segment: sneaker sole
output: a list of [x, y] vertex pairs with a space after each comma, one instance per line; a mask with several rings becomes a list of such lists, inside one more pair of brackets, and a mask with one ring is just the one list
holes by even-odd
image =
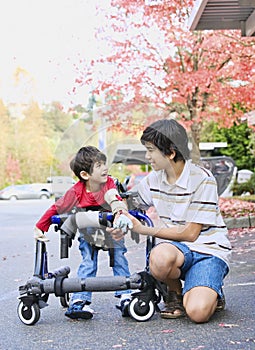
[[124, 306], [124, 307], [122, 311], [122, 317], [129, 317], [130, 316], [129, 313], [128, 305]]
[[116, 304], [116, 308], [121, 311], [122, 317], [130, 317], [128, 306], [129, 305], [127, 305], [122, 308], [121, 306], [117, 305]]
[[71, 319], [91, 319], [93, 316], [93, 314], [87, 311], [76, 311], [69, 313], [65, 313], [65, 316]]

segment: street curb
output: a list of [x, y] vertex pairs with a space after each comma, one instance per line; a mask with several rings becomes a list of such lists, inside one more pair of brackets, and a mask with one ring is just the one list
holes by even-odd
[[255, 227], [255, 216], [247, 215], [249, 216], [234, 218], [225, 218], [224, 221], [228, 229], [239, 228], [246, 228]]

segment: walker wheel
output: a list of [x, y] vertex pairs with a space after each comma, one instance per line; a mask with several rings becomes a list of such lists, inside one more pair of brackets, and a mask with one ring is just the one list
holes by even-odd
[[151, 301], [148, 303], [137, 297], [134, 297], [129, 304], [129, 310], [128, 310], [131, 317], [132, 317], [136, 320], [142, 322], [149, 320], [153, 315], [155, 311], [155, 306], [153, 302]]
[[69, 293], [65, 293], [63, 297], [62, 295], [60, 298], [60, 302], [61, 306], [65, 308], [69, 306], [70, 296], [70, 294]]
[[40, 309], [38, 304], [36, 303], [31, 304], [33, 305], [27, 305], [21, 300], [18, 305], [17, 311], [19, 319], [26, 325], [33, 325], [38, 322], [38, 321], [40, 317]]

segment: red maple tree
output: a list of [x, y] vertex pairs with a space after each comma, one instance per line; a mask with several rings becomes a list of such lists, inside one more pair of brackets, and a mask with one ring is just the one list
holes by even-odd
[[6, 170], [5, 168], [6, 174], [6, 179], [8, 183], [14, 184], [19, 180], [21, 179], [21, 171], [20, 167], [19, 160], [14, 158], [10, 153], [7, 158], [6, 165]]
[[[239, 121], [244, 112], [255, 109], [255, 78], [254, 70], [255, 50], [255, 38], [249, 38], [241, 37], [240, 31], [215, 31], [189, 32], [186, 24], [193, 2], [189, 0], [177, 1], [115, 0], [111, 2], [112, 8], [105, 13], [106, 20], [98, 34], [97, 39], [107, 44], [108, 48], [107, 54], [92, 62], [89, 66], [82, 65], [78, 67], [77, 85], [88, 84], [93, 87], [94, 94], [105, 94], [107, 104], [115, 106], [108, 115], [112, 121], [120, 120], [120, 116], [131, 110], [135, 106], [145, 107], [154, 106], [163, 110], [164, 117], [169, 117], [172, 113], [191, 130], [193, 145], [193, 150], [198, 151], [198, 145], [200, 137], [200, 132], [204, 119], [213, 120], [224, 126], [231, 126], [233, 122]], [[151, 123], [151, 118], [146, 118], [144, 124]]]

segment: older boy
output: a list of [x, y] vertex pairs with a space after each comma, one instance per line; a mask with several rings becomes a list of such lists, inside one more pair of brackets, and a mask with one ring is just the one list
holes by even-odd
[[[197, 323], [207, 322], [216, 310], [224, 307], [224, 296], [222, 291], [223, 281], [229, 270], [228, 260], [231, 250], [231, 246], [227, 236], [227, 229], [222, 218], [218, 204], [217, 186], [216, 181], [211, 172], [198, 165], [193, 164], [189, 159], [188, 138], [185, 130], [176, 120], [157, 120], [144, 130], [141, 139], [142, 144], [147, 148], [146, 157], [154, 170], [137, 186], [139, 204], [144, 210], [154, 205], [162, 224], [157, 227], [146, 227], [133, 217], [127, 214], [133, 223], [133, 230], [139, 234], [155, 236], [160, 239], [158, 244], [152, 249], [150, 256], [150, 271], [153, 276], [167, 285], [168, 291], [165, 307], [161, 312], [162, 318], [177, 318], [183, 316], [185, 312], [190, 319]], [[112, 230], [112, 235], [114, 235], [116, 231]]]

